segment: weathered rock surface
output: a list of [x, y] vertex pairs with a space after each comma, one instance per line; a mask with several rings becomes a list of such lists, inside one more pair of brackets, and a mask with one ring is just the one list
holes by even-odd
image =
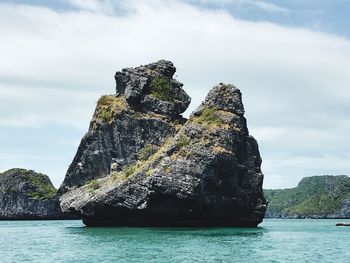
[[177, 128], [184, 120], [180, 114], [187, 109], [191, 99], [182, 88], [182, 84], [172, 78], [175, 72], [175, 68], [171, 62], [165, 61], [160, 62], [134, 68], [129, 68], [115, 74], [117, 89], [117, 95], [103, 96], [99, 99], [95, 113], [88, 132], [82, 140], [77, 153], [67, 172], [65, 179], [59, 190], [61, 194], [69, 190], [83, 185], [93, 179], [109, 176], [112, 172], [119, 171], [124, 167], [138, 161], [140, 149], [154, 151], [164, 143], [167, 138], [174, 136]]
[[161, 61], [133, 69], [127, 69], [116, 73], [117, 95], [111, 98], [114, 102], [107, 107], [109, 119], [98, 118], [101, 111], [98, 105], [88, 133], [83, 139], [81, 144], [61, 188], [61, 207], [64, 212], [81, 216], [86, 225], [115, 225], [160, 226], [164, 225], [185, 226], [241, 226], [254, 227], [262, 221], [266, 208], [266, 204], [262, 190], [263, 175], [260, 168], [261, 160], [256, 140], [248, 132], [240, 90], [231, 85], [220, 84], [212, 89], [206, 99], [188, 119], [184, 120], [180, 115], [188, 106], [190, 99], [182, 89], [182, 85], [171, 78], [176, 70], [171, 62]]
[[344, 175], [336, 176], [329, 176], [318, 176], [306, 177], [301, 180], [297, 187], [288, 189], [264, 190], [265, 196], [269, 203], [266, 213], [266, 217], [273, 218], [317, 218], [321, 219], [332, 218], [350, 218], [350, 177]]
[[144, 112], [149, 112], [163, 114], [172, 117], [176, 117], [185, 111], [189, 105], [191, 100], [187, 93], [182, 88], [183, 84], [174, 79], [173, 76], [176, 70], [172, 63], [164, 60], [157, 61], [158, 62], [135, 68], [127, 68], [115, 74], [117, 94], [124, 94], [127, 101], [132, 107]]
[[63, 214], [59, 206], [58, 199], [56, 195], [56, 190], [53, 186], [48, 176], [30, 170], [20, 169], [12, 169], [0, 174], [0, 219], [62, 219], [68, 217]]

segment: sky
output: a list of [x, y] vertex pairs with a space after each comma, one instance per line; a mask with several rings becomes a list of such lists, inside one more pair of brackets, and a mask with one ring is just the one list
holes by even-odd
[[241, 90], [250, 132], [258, 141], [263, 161], [262, 168], [265, 175], [264, 188], [279, 188], [294, 187], [304, 176], [350, 174], [350, 39], [349, 18], [350, 1], [343, 0], [323, 1], [279, 0], [129, 0], [18, 0], [0, 1], [0, 172], [17, 166], [48, 174], [56, 187], [60, 185], [73, 158], [82, 137], [87, 131], [97, 100], [101, 95], [115, 93], [114, 73], [124, 68], [147, 64], [162, 59], [171, 60], [177, 68], [177, 77], [192, 98], [192, 102], [185, 115], [189, 115], [200, 103], [212, 87], [220, 82], [233, 84]]

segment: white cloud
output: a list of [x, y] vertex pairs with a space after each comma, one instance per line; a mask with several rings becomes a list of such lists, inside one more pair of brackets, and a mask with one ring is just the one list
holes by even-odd
[[[56, 125], [86, 130], [96, 101], [100, 95], [114, 93], [114, 72], [124, 67], [141, 65], [161, 59], [171, 59], [178, 69], [178, 78], [193, 99], [189, 112], [198, 105], [212, 86], [220, 82], [231, 82], [242, 90], [250, 131], [258, 139], [263, 157], [266, 176], [265, 187], [276, 187], [294, 184], [295, 178], [320, 173], [320, 167], [339, 173], [349, 171], [348, 163], [342, 164], [345, 149], [350, 147], [350, 137], [346, 132], [350, 126], [347, 120], [350, 113], [349, 100], [350, 69], [348, 65], [350, 58], [350, 42], [345, 39], [300, 28], [292, 28], [261, 22], [250, 22], [234, 19], [227, 12], [202, 10], [178, 1], [122, 1], [123, 7], [133, 11], [120, 17], [105, 10], [106, 6], [113, 4], [112, 10], [120, 8], [117, 1], [87, 1], [69, 0], [78, 10], [57, 12], [48, 8], [0, 3], [0, 27], [2, 56], [0, 62], [0, 126], [2, 130], [11, 127], [45, 127]], [[320, 158], [315, 161], [294, 162], [298, 167], [291, 168], [288, 159], [295, 158]], [[67, 167], [53, 167], [49, 169], [63, 175]]]
[[193, 1], [189, 0], [186, 1], [197, 3], [206, 4], [210, 4], [219, 5], [223, 6], [231, 4], [241, 7], [246, 8], [255, 8], [271, 13], [279, 13], [286, 14], [290, 12], [290, 10], [284, 7], [271, 3], [267, 1], [259, 0], [192, 0]]
[[78, 9], [83, 10], [90, 11], [96, 13], [114, 14], [114, 7], [113, 0], [60, 0], [64, 2], [65, 2]]
[[289, 13], [290, 11], [289, 9], [273, 4], [265, 1], [257, 0], [242, 0], [240, 1], [244, 2], [249, 5], [255, 6], [265, 11], [271, 12], [274, 13]]
[[15, 127], [22, 128], [31, 127], [38, 128], [50, 125], [58, 125], [64, 127], [74, 127], [78, 129], [87, 128], [97, 100], [101, 93], [97, 91], [47, 87], [27, 87], [24, 82], [22, 85], [0, 84], [1, 89], [0, 94], [0, 98], [1, 102], [0, 107], [0, 127]]

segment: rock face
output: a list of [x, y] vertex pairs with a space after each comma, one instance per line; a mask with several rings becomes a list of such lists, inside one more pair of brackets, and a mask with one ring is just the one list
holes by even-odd
[[182, 84], [171, 78], [175, 72], [174, 65], [166, 60], [133, 69], [129, 68], [115, 74], [117, 86], [117, 95], [108, 97], [110, 101], [102, 106], [98, 103], [89, 131], [84, 137], [60, 190], [61, 207], [64, 212], [81, 216], [86, 225], [126, 225], [149, 226], [241, 226], [254, 227], [262, 221], [266, 208], [266, 204], [262, 190], [263, 175], [260, 168], [261, 160], [256, 140], [248, 133], [240, 91], [232, 85], [219, 84], [210, 91], [205, 100], [186, 121], [180, 114], [189, 106], [190, 99], [182, 88]]
[[71, 189], [82, 186], [92, 179], [107, 177], [113, 172], [118, 172], [124, 167], [135, 163], [139, 158], [140, 151], [151, 152], [162, 146], [166, 139], [173, 136], [184, 120], [180, 114], [186, 110], [191, 100], [182, 88], [182, 84], [172, 78], [175, 72], [173, 64], [167, 61], [158, 61], [160, 62], [134, 68], [129, 68], [115, 74], [117, 89], [116, 95], [102, 96], [99, 100], [88, 132], [82, 140], [77, 153], [67, 172], [65, 179], [59, 190], [61, 194]]
[[288, 189], [264, 190], [265, 195], [269, 202], [269, 206], [266, 212], [266, 217], [273, 218], [350, 218], [350, 177], [343, 175], [338, 176], [318, 176], [306, 177], [301, 180], [297, 187]]
[[0, 219], [61, 219], [66, 217], [62, 212], [59, 206], [58, 198], [56, 196], [56, 190], [53, 186], [48, 176], [30, 170], [20, 169], [12, 169], [0, 174]]

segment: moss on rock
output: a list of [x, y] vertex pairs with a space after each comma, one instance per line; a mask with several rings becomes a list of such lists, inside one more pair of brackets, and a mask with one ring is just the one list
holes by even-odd
[[98, 100], [97, 105], [94, 116], [95, 123], [97, 121], [102, 121], [109, 124], [112, 123], [116, 114], [117, 113], [123, 110], [127, 107], [127, 103], [125, 99], [126, 98], [122, 96], [116, 97], [112, 95], [104, 95]]
[[194, 123], [200, 124], [206, 126], [220, 126], [224, 123], [221, 117], [221, 111], [214, 107], [214, 108], [205, 107], [207, 108], [204, 108], [199, 116], [193, 116], [191, 120]]
[[97, 179], [94, 179], [90, 181], [88, 185], [89, 185], [90, 189], [94, 190], [98, 190], [96, 189], [100, 188], [100, 184]]
[[176, 96], [173, 91], [172, 84], [170, 79], [164, 76], [158, 76], [151, 81], [150, 86], [150, 96], [157, 99], [165, 101], [174, 102]]
[[138, 169], [138, 166], [140, 166], [137, 163], [133, 164], [124, 166], [123, 171], [125, 173], [126, 177], [128, 177], [135, 173]]
[[158, 147], [152, 144], [147, 144], [138, 152], [138, 156], [139, 160], [145, 161], [146, 160], [150, 157], [156, 152], [157, 148]]
[[180, 150], [188, 145], [189, 145], [190, 141], [190, 138], [184, 134], [181, 134], [178, 138], [175, 143], [176, 147]]

